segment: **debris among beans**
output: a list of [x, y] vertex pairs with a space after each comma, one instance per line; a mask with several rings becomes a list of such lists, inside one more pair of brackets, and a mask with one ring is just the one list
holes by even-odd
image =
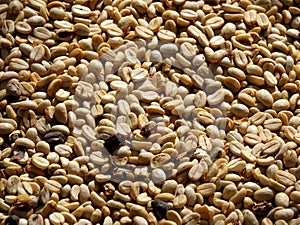
[[153, 208], [153, 210], [156, 216], [161, 219], [166, 218], [167, 211], [171, 208], [170, 205], [165, 202], [164, 202], [161, 200], [155, 200], [151, 202], [151, 204]]

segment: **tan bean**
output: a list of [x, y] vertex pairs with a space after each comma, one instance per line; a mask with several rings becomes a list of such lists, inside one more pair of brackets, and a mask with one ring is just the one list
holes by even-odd
[[250, 119], [251, 123], [254, 125], [260, 125], [264, 122], [266, 118], [266, 114], [262, 112], [257, 112], [257, 113], [253, 115]]
[[197, 163], [198, 164], [193, 165], [191, 169], [189, 171], [188, 176], [190, 180], [195, 181], [199, 180], [201, 177], [204, 171], [204, 169], [202, 165]]
[[239, 117], [247, 117], [249, 113], [249, 110], [245, 105], [241, 104], [234, 104], [231, 108], [231, 112], [235, 115]]
[[215, 16], [217, 17], [213, 17], [206, 20], [205, 23], [206, 26], [210, 26], [213, 29], [219, 29], [225, 22], [223, 18], [221, 17]]
[[52, 35], [51, 35], [50, 31], [43, 27], [37, 27], [33, 29], [33, 35], [37, 38], [42, 40], [46, 40], [51, 38]]
[[250, 24], [250, 26], [256, 23], [257, 21], [256, 22], [257, 18], [257, 12], [254, 10], [250, 10], [245, 12], [245, 18], [244, 16], [245, 23], [249, 26]]
[[273, 199], [274, 195], [274, 193], [271, 189], [267, 187], [268, 188], [263, 188], [254, 192], [254, 196], [255, 200], [260, 201], [263, 199], [269, 200]]
[[28, 34], [32, 32], [32, 28], [31, 27], [28, 23], [23, 21], [19, 21], [16, 25], [15, 28], [18, 32], [24, 34]]
[[241, 68], [245, 68], [248, 64], [248, 60], [245, 53], [243, 51], [237, 50], [233, 52], [234, 60], [236, 65]]
[[77, 5], [73, 5], [71, 9], [73, 14], [75, 15], [73, 16], [86, 17], [90, 16], [91, 12], [90, 8], [86, 7], [87, 6]]
[[15, 128], [12, 124], [8, 123], [2, 123], [4, 122], [0, 123], [0, 135], [5, 135], [10, 134], [14, 129], [15, 131]]
[[230, 198], [230, 201], [234, 203], [236, 203], [240, 202], [245, 198], [246, 194], [246, 190], [247, 189], [243, 188], [241, 189], [234, 195]]
[[274, 214], [274, 219], [277, 220], [281, 220], [288, 221], [292, 219], [294, 215], [294, 211], [291, 209], [279, 209], [281, 210], [277, 210]]
[[171, 31], [167, 30], [163, 30], [163, 29], [159, 31], [158, 31], [157, 35], [158, 37], [161, 41], [172, 42], [175, 40], [176, 36], [176, 34]]
[[32, 51], [29, 56], [30, 60], [34, 62], [41, 62], [43, 60], [45, 53], [45, 48], [44, 50], [43, 46], [39, 45], [39, 46], [34, 47]]
[[295, 203], [299, 203], [300, 201], [300, 191], [294, 191], [292, 192], [291, 192], [290, 196], [291, 200], [295, 202]]
[[257, 18], [257, 23], [262, 29], [266, 29], [269, 25], [269, 20], [267, 16], [265, 15], [267, 14], [262, 13], [258, 13]]
[[234, 67], [230, 68], [229, 67], [228, 72], [229, 74], [239, 80], [242, 81], [246, 79], [246, 76], [243, 71], [237, 68], [232, 68]]
[[185, 224], [185, 223], [187, 224], [191, 223], [190, 224], [196, 223], [194, 222], [199, 221], [200, 217], [199, 213], [198, 213], [192, 212], [194, 213], [191, 213], [187, 215], [182, 218], [182, 223]]
[[280, 99], [276, 101], [275, 101], [272, 106], [272, 107], [274, 110], [280, 112], [278, 111], [288, 110], [290, 106], [290, 102], [288, 100], [284, 99]]
[[198, 192], [204, 197], [208, 197], [212, 195], [214, 194], [212, 193], [214, 193], [216, 189], [216, 185], [212, 183], [204, 183], [206, 184], [202, 184], [197, 187], [197, 192]]
[[47, 189], [48, 187], [49, 191], [56, 193], [60, 193], [61, 191], [62, 186], [59, 182], [52, 180], [47, 180], [45, 184], [44, 184]]
[[287, 194], [283, 193], [278, 193], [277, 195], [276, 193], [275, 200], [275, 204], [278, 206], [282, 207], [287, 208], [289, 204], [289, 196]]
[[32, 157], [32, 161], [33, 165], [34, 165], [38, 168], [43, 169], [47, 169], [50, 164], [48, 160], [41, 157], [35, 156], [37, 157]]
[[209, 42], [207, 38], [203, 32], [201, 32], [196, 26], [190, 25], [192, 26], [189, 26], [187, 30], [190, 35], [199, 41], [199, 42], [202, 47], [206, 47], [209, 46]]
[[244, 214], [244, 218], [245, 224], [253, 224], [258, 225], [259, 223], [255, 215], [252, 211], [246, 209], [243, 213]]
[[31, 140], [27, 138], [18, 138], [15, 142], [16, 145], [23, 146], [27, 148], [33, 148], [35, 147], [35, 143]]
[[152, 39], [152, 38], [154, 34], [151, 30], [145, 27], [141, 26], [136, 26], [135, 29], [135, 31], [137, 35], [138, 36], [145, 39], [145, 40], [149, 40]]
[[225, 24], [221, 30], [221, 35], [226, 39], [230, 39], [234, 34], [236, 30], [236, 25], [233, 23], [229, 22]]
[[294, 184], [296, 181], [296, 177], [292, 174], [288, 172], [280, 170], [278, 170], [277, 172], [276, 170], [275, 177], [276, 181], [277, 181], [282, 184], [286, 186], [290, 186]]
[[175, 211], [173, 210], [169, 210], [167, 213], [167, 218], [172, 221], [174, 221], [177, 225], [182, 224], [182, 219], [180, 215]]
[[14, 58], [12, 59], [11, 60], [9, 64], [9, 67], [13, 70], [19, 71], [22, 70], [27, 70], [29, 67], [28, 63], [22, 59]]
[[276, 118], [272, 119], [269, 119], [265, 120], [264, 125], [265, 128], [270, 130], [271, 131], [279, 130], [280, 129], [282, 125], [282, 121], [280, 119]]
[[57, 225], [55, 224], [60, 224], [64, 223], [65, 219], [65, 218], [61, 213], [55, 212], [49, 215], [49, 220], [50, 218], [51, 223]]
[[264, 75], [264, 77], [266, 84], [267, 84], [271, 87], [275, 87], [276, 86], [278, 82], [276, 78], [271, 72], [267, 71], [265, 71], [263, 77]]
[[160, 168], [156, 168], [152, 171], [152, 175], [151, 177], [154, 183], [161, 183], [165, 181], [166, 180], [166, 176], [165, 172], [161, 169]]
[[241, 85], [240, 83], [236, 78], [232, 77], [226, 77], [224, 80], [224, 84], [228, 89], [234, 93], [238, 91], [239, 89], [240, 91]]

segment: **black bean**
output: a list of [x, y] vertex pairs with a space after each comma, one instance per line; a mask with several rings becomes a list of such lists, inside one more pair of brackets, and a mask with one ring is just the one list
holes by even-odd
[[154, 213], [157, 218], [161, 219], [166, 218], [166, 215], [167, 211], [172, 207], [169, 204], [161, 200], [155, 200], [151, 202], [151, 203], [153, 210]]
[[63, 133], [59, 131], [54, 131], [47, 133], [44, 137], [43, 139], [53, 148], [55, 146], [59, 144], [61, 144], [65, 143], [65, 137]]
[[114, 134], [116, 135], [113, 135], [107, 139], [105, 141], [104, 146], [108, 151], [112, 153], [114, 151], [120, 147], [120, 145], [125, 143], [125, 139], [123, 135], [119, 134]]
[[299, 216], [299, 212], [297, 208], [295, 207], [291, 207], [292, 211], [293, 209], [294, 214], [294, 218], [298, 218]]
[[142, 127], [141, 131], [141, 135], [145, 137], [149, 137], [151, 134], [151, 130], [148, 124], [146, 125], [143, 127]]
[[19, 217], [15, 215], [12, 215], [8, 217], [5, 221], [5, 225], [18, 225], [19, 221]]
[[64, 139], [64, 134], [62, 132], [58, 131], [50, 131], [52, 132], [47, 132], [49, 133], [45, 134], [44, 139], [45, 140], [52, 138], [59, 138], [63, 137]]

